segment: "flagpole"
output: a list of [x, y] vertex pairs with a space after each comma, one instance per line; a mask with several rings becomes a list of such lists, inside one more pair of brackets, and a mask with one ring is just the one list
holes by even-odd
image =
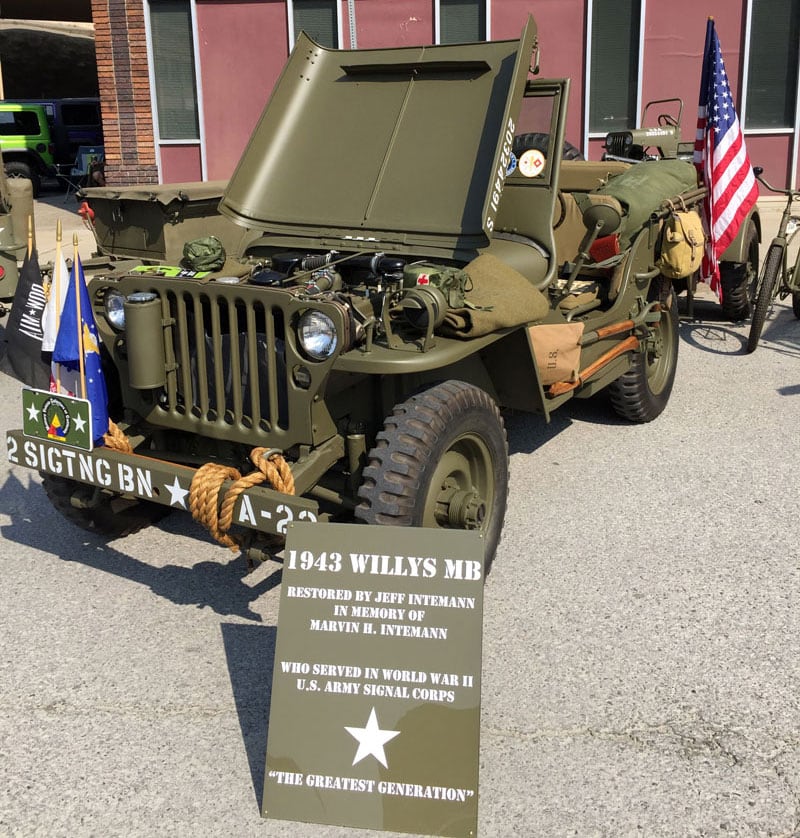
[[27, 241], [27, 254], [29, 259], [31, 258], [33, 250], [33, 216], [29, 214], [28, 218]]
[[[53, 270], [55, 282], [55, 307], [56, 315], [55, 334], [57, 334], [60, 326], [61, 310], [60, 302], [62, 299], [61, 290], [63, 261], [62, 260], [62, 223], [61, 218], [57, 219], [56, 236], [56, 252], [54, 266]], [[57, 369], [56, 378], [56, 392], [61, 393], [61, 364], [56, 364]]]
[[86, 387], [84, 345], [83, 327], [81, 311], [81, 305], [80, 280], [78, 268], [79, 257], [78, 254], [78, 236], [76, 232], [73, 236], [73, 270], [75, 277], [76, 324], [77, 328], [78, 343], [79, 371], [81, 390], [81, 398], [86, 399]]

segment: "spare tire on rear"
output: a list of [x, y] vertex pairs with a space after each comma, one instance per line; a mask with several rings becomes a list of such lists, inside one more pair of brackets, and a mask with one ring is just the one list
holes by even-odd
[[[522, 153], [530, 149], [537, 149], [546, 155], [549, 149], [550, 143], [550, 134], [539, 132], [532, 132], [515, 136], [512, 149], [516, 157], [520, 157]], [[569, 160], [583, 160], [585, 159], [581, 151], [576, 146], [566, 141], [563, 143], [562, 159]]]

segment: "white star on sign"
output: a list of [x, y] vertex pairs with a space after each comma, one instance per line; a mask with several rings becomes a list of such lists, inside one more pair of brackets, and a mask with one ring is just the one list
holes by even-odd
[[80, 415], [75, 418], [75, 425], [78, 432], [83, 432], [86, 424], [86, 420]]
[[33, 421], [37, 421], [39, 417], [39, 411], [35, 405], [32, 404], [27, 408], [29, 420]]
[[169, 492], [171, 497], [170, 505], [179, 505], [186, 509], [185, 497], [190, 491], [182, 488], [179, 483], [177, 475], [176, 474], [173, 484], [166, 484], [165, 487]]
[[381, 730], [378, 724], [374, 707], [373, 706], [367, 723], [364, 728], [349, 727], [345, 726], [346, 731], [358, 741], [359, 745], [352, 764], [356, 764], [369, 755], [373, 756], [386, 768], [388, 768], [383, 745], [398, 735], [401, 731]]

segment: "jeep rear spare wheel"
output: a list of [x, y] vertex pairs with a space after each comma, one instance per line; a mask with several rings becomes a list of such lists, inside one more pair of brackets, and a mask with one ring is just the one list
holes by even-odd
[[[536, 149], [547, 155], [549, 148], [550, 138], [549, 134], [538, 132], [529, 133], [518, 135], [514, 138], [513, 149], [514, 153], [518, 157], [528, 149]], [[562, 159], [567, 160], [585, 160], [583, 153], [574, 145], [567, 141], [563, 142]]]
[[658, 276], [652, 283], [648, 300], [661, 300], [660, 322], [651, 328], [651, 333], [643, 342], [642, 349], [634, 353], [630, 369], [607, 387], [613, 407], [619, 415], [633, 422], [645, 423], [657, 418], [667, 405], [673, 385], [676, 373], [679, 341], [677, 299], [669, 280]]
[[369, 524], [450, 528], [481, 531], [484, 538], [485, 573], [489, 570], [499, 541], [506, 507], [508, 486], [508, 452], [505, 428], [496, 404], [483, 390], [461, 381], [446, 381], [416, 394], [394, 407], [370, 452], [359, 492], [362, 502], [355, 510], [356, 518]]
[[169, 514], [171, 508], [157, 504], [107, 493], [98, 488], [67, 479], [41, 473], [43, 487], [48, 498], [55, 509], [69, 521], [84, 530], [110, 538], [117, 538], [130, 535], [156, 522]]

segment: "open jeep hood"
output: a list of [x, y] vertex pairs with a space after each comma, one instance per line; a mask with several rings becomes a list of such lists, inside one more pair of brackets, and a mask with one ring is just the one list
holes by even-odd
[[364, 241], [456, 248], [484, 246], [489, 239], [536, 37], [536, 24], [530, 16], [519, 40], [473, 44], [347, 51], [324, 49], [302, 33], [226, 189], [219, 209], [241, 225], [294, 236]]

